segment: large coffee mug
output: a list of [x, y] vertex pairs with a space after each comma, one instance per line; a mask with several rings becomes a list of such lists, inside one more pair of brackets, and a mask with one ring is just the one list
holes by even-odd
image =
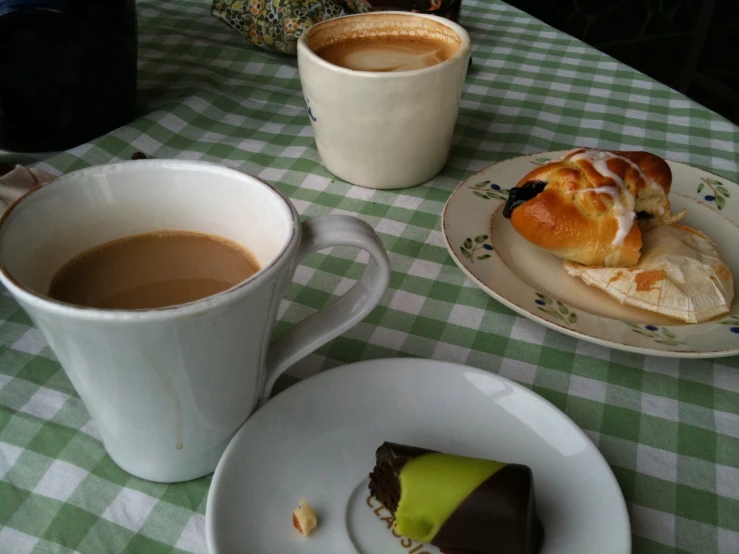
[[[301, 223], [293, 205], [272, 186], [236, 170], [204, 162], [165, 160], [148, 160], [93, 167], [71, 173], [29, 192], [0, 216], [0, 280], [44, 335], [95, 421], [108, 454], [121, 468], [138, 477], [158, 482], [176, 482], [196, 478], [212, 472], [233, 434], [271, 390], [276, 379], [287, 367], [363, 319], [377, 304], [386, 289], [390, 273], [387, 255], [376, 233], [360, 219], [338, 215], [319, 216]], [[187, 229], [225, 237], [250, 249], [262, 266], [255, 275], [228, 290], [191, 303], [149, 310], [112, 310], [81, 307], [56, 301], [45, 296], [56, 270], [77, 253], [117, 238], [164, 229]], [[269, 343], [281, 299], [300, 260], [311, 252], [338, 245], [355, 246], [369, 252], [369, 262], [361, 278], [345, 295]]]
[[[347, 16], [325, 21], [308, 29], [298, 40], [298, 61], [300, 78], [319, 154], [325, 167], [334, 174], [349, 183], [377, 189], [403, 188], [417, 185], [435, 176], [445, 165], [449, 155], [465, 77], [470, 56], [470, 40], [467, 32], [458, 24], [440, 17], [404, 12], [388, 11]], [[330, 63], [315, 53], [323, 47], [359, 36], [370, 49], [372, 38], [380, 36], [421, 36], [455, 45], [456, 53], [440, 63], [419, 69], [399, 71], [377, 71], [355, 70]]]

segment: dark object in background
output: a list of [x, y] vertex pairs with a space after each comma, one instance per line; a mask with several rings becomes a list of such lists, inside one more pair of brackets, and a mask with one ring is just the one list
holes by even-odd
[[462, 0], [325, 0], [308, 2], [304, 0], [255, 0], [250, 4], [245, 0], [212, 0], [211, 14], [234, 30], [255, 46], [268, 51], [292, 55], [297, 54], [297, 42], [304, 31], [314, 24], [325, 20], [352, 14], [386, 10], [411, 11], [432, 14], [457, 21]]
[[731, 0], [632, 0], [617, 2], [610, 0], [547, 0], [505, 0], [562, 31], [566, 32], [684, 94], [739, 125], [739, 64], [737, 60], [736, 36], [739, 31], [739, 2]]
[[88, 141], [128, 122], [134, 117], [136, 104], [137, 38], [135, 0], [0, 0], [0, 148], [17, 151], [34, 152], [66, 149]]
[[381, 11], [389, 10], [408, 11], [437, 15], [458, 22], [460, 7], [463, 0], [368, 0], [374, 10]]

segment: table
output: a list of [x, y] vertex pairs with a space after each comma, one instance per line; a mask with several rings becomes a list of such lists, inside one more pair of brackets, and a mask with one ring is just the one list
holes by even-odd
[[[734, 181], [739, 180], [739, 128], [675, 92], [497, 0], [465, 0], [461, 21], [473, 39], [473, 65], [467, 80], [451, 159], [445, 170], [428, 184], [403, 191], [377, 191], [346, 185], [320, 165], [300, 88], [295, 59], [252, 50], [240, 37], [210, 16], [206, 0], [139, 0], [141, 118], [95, 141], [37, 162], [37, 168], [57, 174], [92, 165], [127, 159], [137, 150], [156, 157], [209, 160], [245, 170], [274, 184], [294, 202], [302, 218], [331, 213], [355, 214], [375, 227], [389, 252], [393, 270], [390, 286], [379, 307], [363, 322], [293, 367], [278, 385], [278, 390], [321, 370], [354, 361], [393, 356], [417, 356], [470, 364], [521, 382], [557, 405], [585, 430], [610, 463], [627, 500], [632, 520], [634, 553], [736, 554], [739, 549], [739, 357], [710, 360], [672, 360], [625, 353], [579, 341], [520, 318], [466, 281], [445, 250], [440, 231], [440, 214], [447, 196], [462, 179], [494, 162], [524, 153], [589, 146], [613, 149], [642, 149], [712, 170]], [[151, 483], [126, 475], [105, 455], [95, 425], [45, 342], [11, 297], [0, 295], [0, 551], [11, 553], [205, 553], [204, 512], [210, 477], [175, 486]], [[282, 304], [277, 334], [347, 289], [361, 272], [364, 258], [353, 250], [339, 249], [311, 256], [297, 270], [291, 298]]]

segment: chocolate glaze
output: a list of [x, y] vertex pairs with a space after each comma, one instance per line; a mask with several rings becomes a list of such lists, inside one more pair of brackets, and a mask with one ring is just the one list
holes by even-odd
[[447, 554], [533, 554], [539, 551], [543, 534], [543, 529], [535, 513], [535, 504], [532, 473], [529, 467], [517, 464], [508, 464], [485, 481], [464, 500], [441, 527], [431, 543]]
[[[532, 472], [526, 465], [508, 464], [494, 474], [473, 491], [457, 508], [443, 524], [432, 541], [445, 554], [534, 554], [539, 551], [543, 537], [543, 528], [536, 515]], [[416, 447], [385, 442], [376, 452], [376, 465], [370, 476], [369, 490], [393, 515], [397, 508], [401, 493], [398, 475], [409, 460], [418, 456], [436, 451]]]
[[514, 209], [529, 200], [535, 197], [543, 191], [547, 184], [546, 182], [539, 180], [533, 180], [527, 182], [520, 186], [510, 189], [507, 202], [504, 207], [503, 214], [505, 218], [510, 218]]

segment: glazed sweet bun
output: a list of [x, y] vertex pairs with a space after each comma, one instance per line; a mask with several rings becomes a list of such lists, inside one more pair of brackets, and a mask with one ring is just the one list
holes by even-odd
[[649, 227], [656, 222], [668, 222], [680, 219], [670, 213], [669, 194], [672, 176], [668, 164], [658, 156], [645, 152], [613, 152], [580, 148], [567, 153], [563, 158], [538, 167], [524, 176], [510, 192], [504, 213], [518, 233], [530, 242], [566, 260], [588, 266], [627, 267], [635, 265], [639, 260], [642, 243], [642, 234], [637, 219]]

